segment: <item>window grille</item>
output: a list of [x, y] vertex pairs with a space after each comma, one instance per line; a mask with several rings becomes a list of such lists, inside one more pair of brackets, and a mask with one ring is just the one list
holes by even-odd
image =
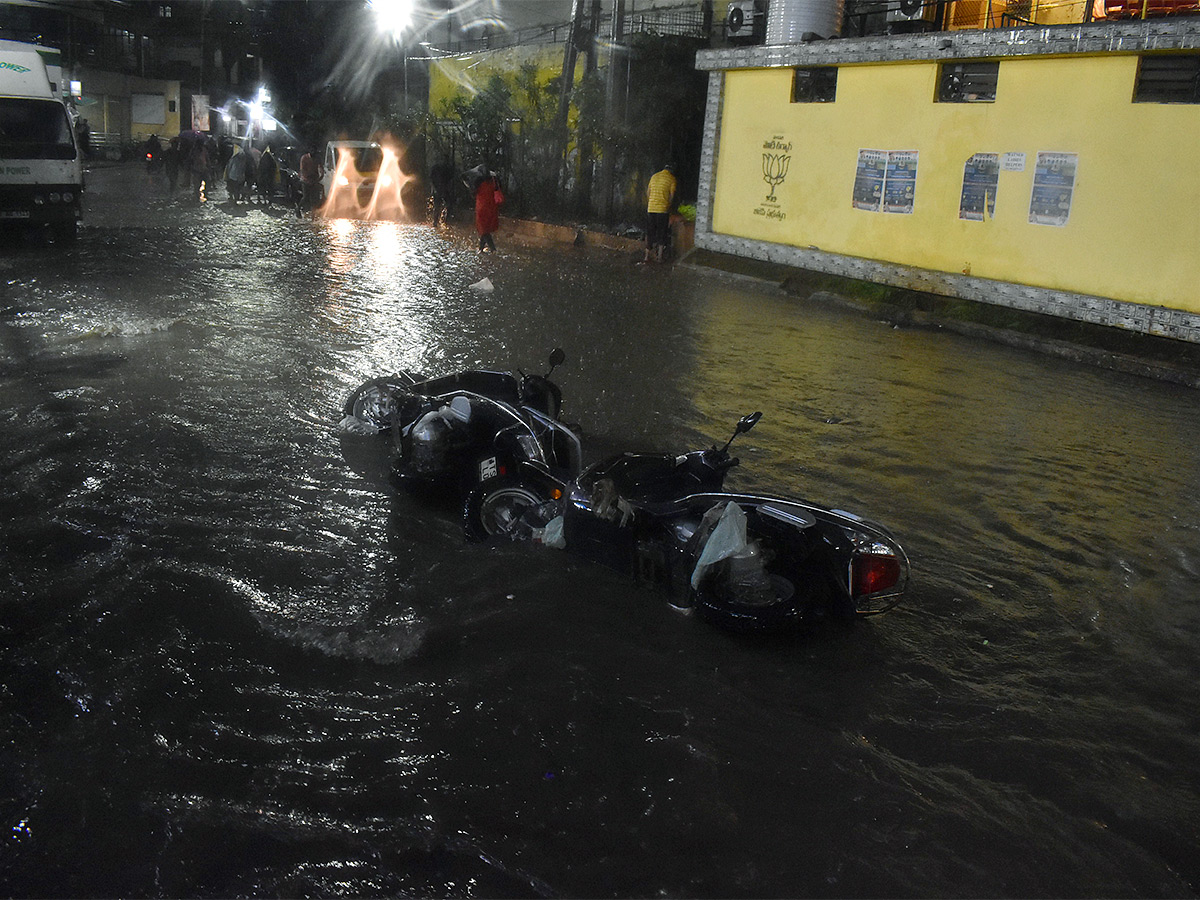
[[960, 63], [943, 63], [939, 75], [938, 102], [968, 103], [973, 102], [995, 102], [999, 65], [998, 61], [968, 61]]
[[1176, 103], [1200, 104], [1200, 54], [1172, 54], [1141, 57], [1133, 102]]
[[837, 76], [837, 67], [831, 66], [796, 68], [794, 71], [792, 103], [833, 102], [836, 98]]

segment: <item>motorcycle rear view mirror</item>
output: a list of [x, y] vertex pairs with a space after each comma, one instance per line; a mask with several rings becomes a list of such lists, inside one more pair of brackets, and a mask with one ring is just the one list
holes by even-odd
[[737, 424], [734, 433], [726, 443], [720, 452], [721, 454], [725, 454], [736, 437], [747, 432], [752, 429], [757, 422], [762, 418], [762, 411], [758, 411], [742, 417]]
[[555, 348], [551, 353], [549, 359], [550, 369], [547, 373], [547, 377], [552, 373], [554, 369], [565, 361], [566, 355], [564, 351], [560, 348]]
[[742, 434], [747, 432], [753, 428], [756, 423], [760, 420], [763, 415], [761, 411], [757, 411], [745, 416], [740, 419], [736, 427], [736, 434]]

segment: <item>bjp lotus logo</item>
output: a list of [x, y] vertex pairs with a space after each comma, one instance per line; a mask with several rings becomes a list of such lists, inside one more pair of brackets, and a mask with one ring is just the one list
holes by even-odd
[[762, 159], [763, 179], [771, 188], [766, 200], [774, 202], [776, 198], [775, 189], [785, 180], [790, 162], [791, 155], [764, 153]]

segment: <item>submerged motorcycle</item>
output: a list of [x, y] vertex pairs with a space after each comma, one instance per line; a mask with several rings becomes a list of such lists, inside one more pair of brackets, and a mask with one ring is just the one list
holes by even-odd
[[773, 630], [824, 617], [850, 617], [882, 613], [898, 603], [907, 585], [910, 564], [898, 541], [882, 526], [844, 511], [828, 509], [802, 500], [725, 492], [724, 477], [740, 461], [728, 453], [732, 440], [758, 423], [761, 412], [742, 417], [726, 445], [676, 456], [657, 453], [622, 453], [600, 461], [566, 483], [535, 463], [525, 464], [507, 478], [485, 481], [468, 495], [464, 510], [464, 528], [472, 537], [505, 536], [518, 539], [551, 535], [566, 549], [667, 591], [677, 606], [694, 607], [700, 615], [720, 626], [742, 631]]
[[511, 374], [484, 370], [468, 370], [432, 379], [405, 372], [368, 381], [350, 394], [343, 411], [361, 430], [383, 434], [390, 433], [396, 455], [392, 466], [398, 479], [412, 487], [455, 490], [465, 494], [479, 484], [506, 477], [523, 465], [530, 465], [558, 479], [569, 479], [579, 472], [582, 458], [578, 428], [558, 421], [562, 403], [561, 389], [548, 378], [565, 359], [565, 352], [556, 348], [549, 356], [550, 369], [543, 375], [520, 373], [519, 379]]

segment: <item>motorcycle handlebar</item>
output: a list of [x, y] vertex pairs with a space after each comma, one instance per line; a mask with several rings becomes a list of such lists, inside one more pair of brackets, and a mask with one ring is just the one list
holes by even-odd
[[740, 459], [736, 457], [731, 457], [725, 452], [714, 447], [707, 450], [703, 451], [702, 456], [704, 462], [713, 468], [722, 471], [732, 468], [740, 464]]

